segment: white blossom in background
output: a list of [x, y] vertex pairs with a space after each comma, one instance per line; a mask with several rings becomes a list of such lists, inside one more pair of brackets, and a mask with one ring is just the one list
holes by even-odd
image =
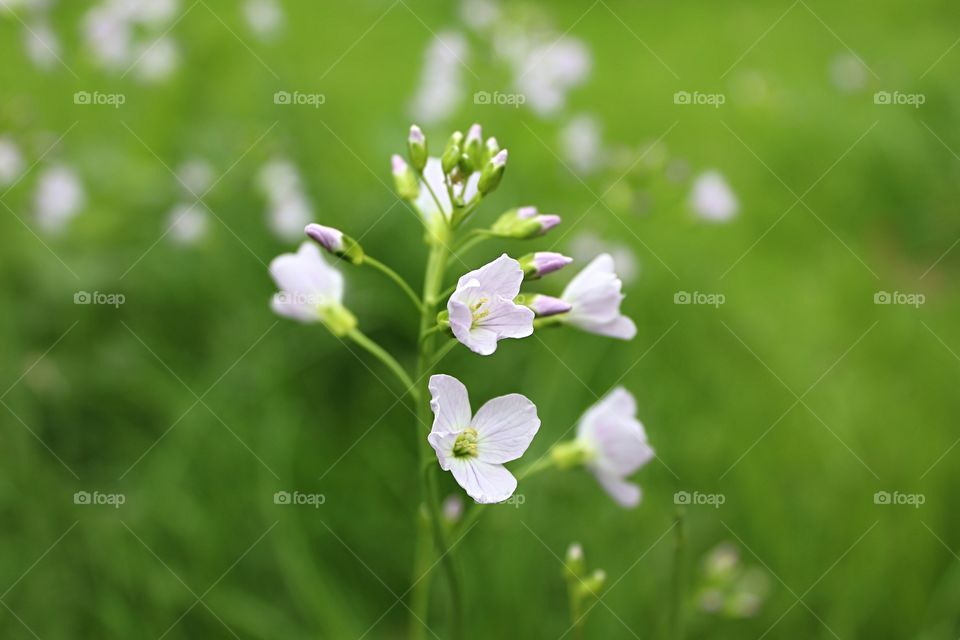
[[187, 195], [192, 195], [196, 197], [202, 196], [211, 186], [214, 181], [214, 169], [210, 163], [204, 159], [200, 158], [190, 158], [177, 168], [176, 173], [178, 179], [178, 183], [187, 191]]
[[695, 179], [690, 196], [690, 206], [699, 218], [712, 222], [725, 222], [733, 218], [739, 212], [739, 204], [738, 199], [721, 173], [715, 170], [709, 170], [702, 173]]
[[617, 267], [617, 273], [625, 284], [633, 282], [639, 274], [640, 268], [636, 257], [632, 249], [628, 245], [609, 242], [592, 232], [585, 231], [576, 235], [570, 242], [570, 251], [574, 259], [579, 263], [585, 263], [601, 253], [607, 253], [612, 256]]
[[648, 443], [644, 427], [636, 417], [637, 408], [635, 398], [624, 388], [618, 387], [585, 412], [578, 423], [576, 441], [586, 452], [584, 464], [595, 476], [606, 492], [620, 505], [625, 508], [635, 507], [641, 500], [640, 486], [626, 481], [627, 477], [649, 462], [654, 456], [654, 452]]
[[46, 21], [37, 21], [27, 27], [24, 32], [25, 44], [27, 54], [31, 61], [39, 68], [46, 70], [57, 64], [60, 57], [61, 48], [59, 38]]
[[103, 0], [87, 11], [84, 17], [81, 30], [86, 45], [98, 66], [107, 71], [122, 74], [133, 68], [140, 81], [155, 82], [168, 78], [178, 66], [180, 58], [178, 45], [168, 33], [170, 26], [178, 16], [181, 0]]
[[180, 56], [178, 46], [174, 40], [166, 35], [150, 43], [142, 43], [135, 55], [137, 61], [134, 70], [137, 78], [146, 82], [155, 82], [165, 80], [178, 68]]
[[866, 87], [869, 79], [866, 67], [858, 57], [851, 53], [845, 52], [834, 57], [829, 66], [829, 77], [834, 87], [845, 93], [855, 93], [863, 91]]
[[583, 83], [591, 72], [592, 60], [588, 49], [580, 40], [567, 36], [562, 36], [558, 39], [550, 37], [534, 41], [523, 35], [511, 43], [502, 38], [498, 40], [500, 53], [510, 62], [513, 69], [515, 89], [526, 98], [526, 104], [542, 117], [552, 115], [565, 107], [568, 92]]
[[24, 170], [24, 161], [19, 148], [13, 141], [5, 137], [0, 137], [0, 187], [7, 187], [14, 183], [22, 174]]
[[40, 227], [47, 231], [56, 233], [64, 230], [72, 218], [77, 215], [85, 204], [85, 193], [82, 183], [74, 171], [64, 166], [56, 165], [45, 169], [38, 178], [34, 198], [34, 209], [37, 221]]
[[517, 479], [502, 464], [520, 458], [527, 449], [541, 424], [535, 405], [525, 396], [515, 393], [491, 399], [473, 415], [466, 387], [457, 379], [448, 375], [432, 375], [428, 384], [431, 395], [430, 406], [434, 414], [434, 420], [428, 440], [435, 451], [441, 468], [452, 473], [455, 479], [476, 502], [481, 504], [502, 502], [513, 494], [517, 486]]
[[243, 7], [243, 15], [250, 30], [260, 41], [269, 41], [275, 39], [286, 26], [286, 16], [280, 3], [276, 0], [247, 0]]
[[277, 237], [284, 240], [296, 240], [302, 236], [304, 227], [314, 219], [312, 206], [304, 191], [299, 171], [289, 160], [279, 158], [270, 161], [261, 169], [257, 178], [257, 185], [266, 198], [268, 206], [268, 226]]
[[421, 73], [420, 83], [412, 102], [410, 109], [415, 118], [426, 123], [436, 123], [450, 116], [462, 101], [466, 91], [463, 79], [464, 63], [468, 54], [467, 41], [460, 32], [445, 31], [438, 34], [429, 45], [425, 55], [425, 63]]
[[184, 246], [193, 246], [206, 235], [209, 225], [209, 217], [202, 204], [196, 203], [194, 204], [181, 204], [174, 207], [168, 215], [168, 235], [174, 243]]
[[501, 18], [501, 10], [497, 3], [492, 0], [462, 0], [460, 7], [460, 15], [461, 19], [467, 26], [476, 31], [484, 31], [495, 25]]
[[581, 174], [589, 174], [596, 170], [600, 165], [603, 154], [601, 131], [600, 124], [596, 118], [587, 114], [581, 114], [569, 121], [560, 131], [560, 149], [565, 161]]
[[322, 322], [338, 335], [355, 327], [357, 321], [343, 306], [344, 282], [342, 274], [334, 267], [327, 263], [316, 245], [308, 241], [302, 243], [296, 253], [287, 253], [274, 258], [269, 265], [270, 273], [279, 290], [271, 299], [271, 308], [278, 315], [305, 323]]

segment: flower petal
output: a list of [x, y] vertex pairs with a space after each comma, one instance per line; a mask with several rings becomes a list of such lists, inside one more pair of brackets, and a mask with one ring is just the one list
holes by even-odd
[[424, 214], [428, 222], [435, 217], [440, 215], [447, 216], [452, 209], [446, 186], [440, 159], [431, 156], [428, 160], [423, 172], [424, 179], [430, 186], [443, 208], [442, 213], [438, 208], [433, 196], [425, 185], [421, 183], [418, 197], [414, 203], [417, 209]]
[[478, 325], [468, 331], [465, 338], [460, 341], [472, 351], [480, 355], [486, 356], [494, 353], [497, 348], [498, 336], [495, 331]]
[[536, 407], [528, 398], [519, 394], [510, 394], [491, 399], [478, 410], [471, 423], [478, 433], [477, 446], [477, 456], [482, 461], [492, 463], [503, 463], [520, 458], [527, 449], [541, 424]]
[[525, 306], [514, 304], [512, 299], [499, 298], [488, 307], [486, 316], [476, 324], [480, 326], [495, 332], [499, 338], [521, 338], [530, 336], [533, 332], [533, 322], [535, 315], [533, 311]]
[[431, 432], [443, 432], [447, 431], [457, 433], [469, 426], [471, 419], [471, 409], [467, 389], [458, 379], [448, 375], [432, 375], [429, 381], [428, 387], [431, 394], [430, 406], [435, 416]]
[[512, 300], [518, 295], [523, 279], [523, 271], [518, 261], [510, 257], [506, 254], [502, 254], [499, 258], [478, 269], [463, 275], [458, 281], [457, 290], [467, 286], [471, 279], [477, 280], [482, 296], [493, 298], [499, 296]]
[[595, 453], [595, 459], [588, 465], [598, 473], [606, 473], [618, 476], [626, 476], [643, 466], [653, 458], [654, 453], [648, 442], [643, 426], [636, 418], [636, 402], [632, 395], [622, 387], [618, 387], [596, 404], [585, 412], [578, 425], [577, 439], [586, 442]]
[[600, 335], [625, 340], [632, 340], [636, 335], [637, 331], [635, 323], [627, 316], [619, 315], [611, 320], [604, 322], [595, 322], [587, 321], [575, 317], [570, 320], [570, 324], [589, 332]]
[[517, 480], [508, 470], [501, 465], [484, 462], [476, 458], [455, 458], [449, 469], [457, 481], [477, 503], [486, 504], [503, 502], [513, 494], [517, 486]]
[[610, 474], [596, 473], [596, 478], [603, 488], [621, 507], [628, 508], [632, 508], [637, 506], [641, 500], [642, 496], [642, 492], [639, 486], [625, 481], [621, 478]]
[[315, 305], [304, 303], [302, 300], [284, 293], [276, 293], [271, 300], [271, 308], [276, 314], [305, 323], [320, 322], [319, 308]]
[[301, 244], [296, 254], [283, 254], [275, 258], [270, 265], [270, 273], [280, 290], [293, 294], [298, 294], [316, 297], [318, 303], [323, 299], [328, 299], [333, 302], [341, 303], [343, 294], [343, 278], [338, 270], [327, 264], [318, 247], [313, 243], [308, 241]]
[[459, 434], [455, 432], [445, 431], [432, 431], [428, 436], [428, 442], [434, 450], [437, 456], [440, 465], [443, 470], [450, 470], [451, 466], [457, 462], [458, 458], [454, 455], [453, 451], [456, 440]]

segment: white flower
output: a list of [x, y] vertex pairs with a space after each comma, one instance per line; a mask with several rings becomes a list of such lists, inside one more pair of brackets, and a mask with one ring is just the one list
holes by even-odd
[[180, 57], [178, 46], [172, 38], [163, 36], [152, 42], [144, 42], [134, 56], [136, 60], [135, 65], [135, 73], [140, 80], [150, 83], [164, 80], [170, 76], [178, 66]]
[[344, 286], [342, 274], [325, 261], [319, 248], [314, 243], [307, 241], [302, 244], [296, 254], [283, 254], [274, 259], [270, 265], [270, 273], [280, 291], [273, 297], [271, 306], [274, 313], [306, 323], [317, 322], [329, 322], [331, 314], [341, 309]]
[[583, 231], [572, 238], [569, 244], [572, 256], [577, 262], [586, 262], [601, 253], [608, 253], [612, 256], [617, 267], [617, 274], [625, 285], [635, 281], [640, 269], [636, 256], [628, 245], [608, 241], [589, 231]]
[[[424, 217], [428, 225], [434, 223], [441, 218], [449, 218], [452, 208], [440, 159], [435, 157], [429, 157], [423, 171], [423, 178], [433, 191], [436, 196], [436, 201], [428, 188], [421, 182], [419, 186], [419, 194], [414, 204]], [[454, 185], [455, 195], [462, 197], [463, 201], [468, 203], [477, 195], [480, 172], [474, 171], [462, 185]], [[437, 207], [437, 199], [442, 207], [442, 211]]]
[[207, 190], [210, 189], [215, 179], [214, 170], [209, 162], [200, 158], [191, 158], [179, 166], [176, 172], [177, 179], [181, 187], [187, 190], [187, 195], [191, 195], [197, 197], [204, 195]]
[[286, 18], [282, 8], [276, 0], [247, 0], [243, 8], [244, 17], [249, 27], [260, 40], [267, 41], [274, 39], [285, 26]]
[[567, 94], [570, 90], [585, 81], [590, 72], [592, 62], [589, 50], [581, 41], [568, 37], [562, 37], [557, 40], [549, 39], [529, 49], [527, 55], [515, 63], [515, 83], [519, 92], [525, 96], [530, 107], [540, 116], [552, 115], [564, 107]]
[[196, 244], [206, 234], [209, 224], [209, 219], [201, 204], [197, 203], [192, 205], [188, 204], [181, 204], [174, 207], [169, 214], [169, 235], [176, 244], [187, 246]]
[[313, 220], [313, 212], [311, 204], [303, 189], [299, 171], [293, 163], [283, 158], [277, 158], [270, 161], [261, 168], [256, 179], [257, 186], [264, 194], [268, 202], [268, 225], [275, 235], [284, 240], [295, 240], [301, 237], [304, 227]]
[[620, 313], [620, 306], [624, 296], [621, 292], [622, 283], [614, 271], [614, 259], [605, 253], [598, 256], [571, 280], [560, 297], [572, 306], [571, 311], [564, 316], [564, 321], [585, 331], [605, 336], [628, 340], [632, 339], [636, 333], [636, 327], [633, 321]]
[[15, 143], [11, 140], [5, 137], [0, 137], [0, 187], [6, 187], [14, 183], [21, 175], [24, 169], [24, 161], [21, 152]]
[[502, 464], [522, 457], [540, 427], [535, 405], [523, 395], [511, 394], [491, 399], [472, 416], [467, 389], [459, 380], [447, 375], [435, 375], [430, 377], [431, 407], [435, 417], [428, 440], [435, 451], [442, 469], [451, 472], [458, 483], [477, 503], [495, 503], [504, 501], [512, 495], [517, 485], [517, 480]]
[[85, 202], [85, 194], [82, 184], [76, 174], [69, 168], [62, 166], [54, 166], [45, 170], [38, 179], [34, 199], [34, 206], [38, 224], [43, 228], [49, 231], [56, 232], [63, 230], [72, 218], [79, 213]]
[[643, 425], [636, 419], [636, 402], [633, 396], [622, 387], [618, 387], [584, 413], [577, 427], [577, 442], [586, 452], [586, 466], [595, 476], [600, 484], [618, 504], [624, 507], [635, 507], [641, 500], [641, 488], [624, 479], [650, 461], [654, 455], [653, 449], [649, 446]]
[[495, 352], [499, 340], [506, 338], [523, 338], [532, 334], [534, 314], [529, 308], [514, 303], [524, 277], [522, 269], [518, 261], [504, 254], [485, 266], [461, 276], [447, 306], [450, 326], [456, 338], [471, 350], [481, 355], [489, 355]]
[[37, 67], [45, 70], [50, 68], [60, 60], [61, 47], [59, 38], [47, 22], [43, 21], [38, 21], [25, 29], [24, 35], [26, 48], [28, 56]]
[[720, 172], [711, 169], [699, 175], [694, 183], [690, 198], [690, 204], [694, 211], [700, 218], [713, 222], [724, 222], [735, 216], [740, 208], [736, 196]]
[[560, 144], [563, 156], [570, 165], [581, 174], [590, 174], [599, 167], [603, 153], [600, 126], [596, 118], [585, 113], [577, 116], [564, 126], [560, 132]]
[[464, 94], [463, 73], [463, 64], [468, 52], [466, 39], [459, 32], [443, 32], [435, 36], [425, 55], [425, 62], [421, 75], [420, 84], [411, 106], [412, 114], [416, 120], [428, 123], [435, 123], [449, 117], [462, 100]]

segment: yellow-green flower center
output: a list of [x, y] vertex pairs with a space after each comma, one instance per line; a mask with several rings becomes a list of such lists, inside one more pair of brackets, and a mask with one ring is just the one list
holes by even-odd
[[472, 327], [474, 327], [487, 316], [489, 315], [489, 309], [484, 308], [490, 300], [487, 298], [481, 298], [471, 306], [472, 323]]
[[477, 441], [478, 435], [476, 430], [472, 428], [466, 428], [458, 435], [454, 443], [453, 452], [456, 457], [475, 457], [477, 454]]

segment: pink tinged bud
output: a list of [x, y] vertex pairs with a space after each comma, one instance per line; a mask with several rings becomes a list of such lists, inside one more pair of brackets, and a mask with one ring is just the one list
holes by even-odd
[[404, 175], [408, 169], [407, 164], [401, 156], [394, 154], [391, 159], [392, 171], [393, 175], [398, 177]]
[[538, 317], [546, 317], [568, 312], [572, 309], [572, 305], [558, 298], [540, 294], [535, 295], [529, 306]]
[[498, 143], [495, 137], [491, 137], [487, 139], [486, 144], [487, 149], [494, 153], [498, 152], [500, 148]]
[[344, 248], [343, 233], [337, 229], [312, 223], [306, 226], [305, 231], [306, 235], [332, 254], [342, 252]]
[[518, 218], [523, 219], [528, 219], [533, 218], [539, 214], [538, 209], [534, 206], [525, 206], [517, 209], [517, 214]]
[[561, 223], [561, 217], [557, 215], [542, 215], [537, 218], [541, 226], [541, 231], [544, 233]]
[[408, 142], [415, 144], [425, 144], [425, 137], [421, 129], [416, 125], [411, 125], [408, 138]]
[[482, 144], [482, 129], [480, 124], [473, 124], [470, 128], [467, 135], [466, 142], [467, 145], [472, 144], [470, 143]]
[[505, 166], [507, 162], [508, 156], [508, 149], [503, 149], [494, 156], [491, 161], [493, 165], [494, 169], [499, 169]]
[[555, 252], [534, 252], [533, 263], [537, 271], [537, 275], [541, 277], [560, 269], [571, 263], [574, 259]]

